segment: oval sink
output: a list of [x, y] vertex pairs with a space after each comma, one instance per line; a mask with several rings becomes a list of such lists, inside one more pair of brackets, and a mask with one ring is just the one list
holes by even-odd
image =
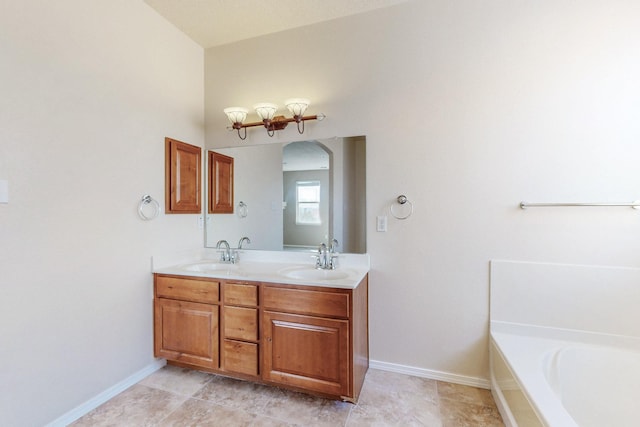
[[279, 271], [279, 274], [288, 278], [304, 280], [339, 280], [348, 278], [350, 276], [347, 272], [340, 270], [325, 270], [308, 267], [306, 268], [296, 268], [286, 269]]
[[237, 271], [239, 266], [235, 264], [215, 263], [207, 262], [209, 263], [201, 263], [188, 265], [183, 268], [188, 271], [201, 272], [218, 272], [222, 271], [224, 272]]

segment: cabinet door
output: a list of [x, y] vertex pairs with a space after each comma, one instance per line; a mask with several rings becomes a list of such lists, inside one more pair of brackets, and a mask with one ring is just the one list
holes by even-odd
[[263, 318], [263, 333], [264, 359], [263, 380], [289, 385], [336, 396], [348, 396], [350, 391], [349, 376], [349, 328], [347, 320], [331, 319], [265, 311]]
[[210, 151], [209, 156], [209, 208], [208, 212], [213, 214], [218, 213], [233, 213], [234, 209], [234, 158]]
[[165, 193], [166, 213], [201, 213], [201, 149], [202, 148], [169, 138], [165, 138]]
[[217, 305], [213, 305], [157, 298], [154, 304], [154, 326], [155, 356], [209, 368], [219, 368], [219, 309]]

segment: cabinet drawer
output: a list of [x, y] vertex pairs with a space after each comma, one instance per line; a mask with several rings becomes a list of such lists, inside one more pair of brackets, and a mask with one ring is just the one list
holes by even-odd
[[257, 376], [259, 372], [258, 367], [258, 345], [256, 344], [229, 340], [225, 340], [223, 346], [224, 368], [227, 371]]
[[257, 306], [258, 302], [258, 289], [257, 285], [236, 283], [226, 282], [228, 283], [224, 283], [224, 304], [236, 305]]
[[323, 316], [349, 318], [349, 294], [341, 292], [320, 291], [277, 287], [265, 286], [263, 290], [263, 306], [265, 310], [284, 312], [299, 314], [305, 314]]
[[226, 338], [231, 338], [256, 341], [258, 340], [258, 311], [254, 308], [235, 307], [225, 306], [224, 309], [224, 334]]
[[217, 303], [219, 300], [219, 281], [197, 280], [177, 277], [161, 276], [156, 276], [156, 297], [206, 303]]

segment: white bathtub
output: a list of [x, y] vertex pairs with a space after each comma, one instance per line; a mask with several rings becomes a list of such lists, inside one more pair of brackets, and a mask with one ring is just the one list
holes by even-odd
[[515, 324], [491, 321], [491, 366], [492, 392], [507, 426], [531, 427], [535, 426], [558, 427], [599, 427], [608, 426], [623, 427], [640, 426], [640, 339], [629, 337]]

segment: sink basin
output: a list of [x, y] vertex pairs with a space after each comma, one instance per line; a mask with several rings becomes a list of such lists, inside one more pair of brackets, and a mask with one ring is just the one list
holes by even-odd
[[317, 269], [310, 267], [298, 267], [294, 268], [287, 268], [279, 271], [278, 273], [283, 276], [291, 279], [310, 280], [339, 280], [348, 278], [350, 274], [343, 270], [329, 270]]
[[238, 265], [234, 264], [209, 262], [205, 263], [190, 264], [182, 268], [188, 271], [199, 272], [229, 272], [238, 270]]

